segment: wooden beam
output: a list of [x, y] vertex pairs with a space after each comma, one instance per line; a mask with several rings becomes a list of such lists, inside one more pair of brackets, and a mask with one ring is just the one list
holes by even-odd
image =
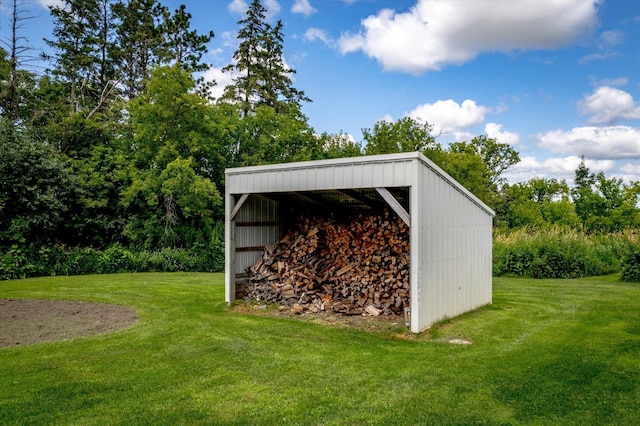
[[239, 210], [247, 199], [250, 194], [246, 193], [244, 194], [242, 194], [242, 195], [234, 207], [234, 208], [231, 213], [230, 217], [230, 221], [233, 221], [235, 217]]
[[265, 247], [264, 245], [262, 246], [254, 246], [240, 247], [236, 247], [236, 252], [260, 252], [264, 251]]
[[410, 227], [410, 215], [398, 201], [389, 191], [389, 190], [383, 187], [375, 187], [376, 190], [389, 205], [400, 218]]
[[281, 222], [275, 221], [266, 221], [262, 222], [258, 221], [251, 221], [247, 222], [236, 222], [236, 226], [241, 227], [248, 227], [253, 226], [258, 227], [275, 226], [279, 226]]

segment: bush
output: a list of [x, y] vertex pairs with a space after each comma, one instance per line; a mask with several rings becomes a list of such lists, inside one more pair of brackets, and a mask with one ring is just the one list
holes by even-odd
[[636, 235], [630, 232], [604, 235], [588, 235], [577, 231], [554, 228], [546, 230], [533, 230], [524, 228], [510, 233], [499, 233], [495, 235], [493, 250], [494, 255], [493, 270], [495, 276], [511, 275], [538, 278], [573, 278], [602, 275], [620, 271], [621, 267], [620, 260], [625, 252], [625, 248]]
[[211, 248], [203, 245], [196, 245], [190, 249], [176, 248], [166, 248], [153, 251], [128, 248], [116, 243], [103, 250], [86, 247], [70, 247], [63, 245], [57, 245], [37, 247], [32, 246], [20, 247], [16, 245], [0, 250], [0, 280], [17, 279], [40, 276], [94, 274], [132, 272], [173, 272], [177, 271], [194, 272], [224, 272], [224, 245], [219, 243]]
[[623, 258], [622, 265], [622, 280], [630, 282], [640, 282], [640, 245], [630, 246], [627, 253]]

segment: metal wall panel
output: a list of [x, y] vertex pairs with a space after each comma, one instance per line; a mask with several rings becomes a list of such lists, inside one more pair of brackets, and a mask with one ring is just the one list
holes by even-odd
[[476, 201], [431, 170], [424, 166], [420, 174], [419, 220], [414, 222], [412, 217], [412, 232], [421, 234], [418, 238], [422, 242], [419, 253], [412, 251], [412, 266], [420, 269], [420, 297], [417, 301], [418, 319], [416, 324], [412, 324], [413, 331], [420, 331], [437, 321], [460, 314], [491, 302], [492, 286], [491, 268], [492, 216], [486, 211], [478, 206]]
[[225, 212], [226, 217], [225, 226], [225, 288], [225, 298], [228, 303], [232, 303], [235, 298], [235, 285], [236, 275], [244, 273], [248, 267], [254, 264], [258, 260], [262, 249], [256, 249], [252, 251], [242, 251], [243, 248], [257, 248], [277, 242], [279, 237], [279, 226], [273, 223], [279, 221], [279, 214], [278, 203], [257, 194], [250, 195], [235, 216], [234, 220], [230, 220], [230, 214], [234, 207], [236, 201], [234, 196], [226, 192], [225, 197], [226, 201]]
[[[358, 157], [356, 161], [352, 159], [342, 159], [342, 162], [321, 162], [317, 165], [313, 162], [292, 163], [285, 165], [279, 165], [259, 167], [251, 167], [228, 170], [226, 184], [230, 194], [303, 191], [323, 189], [366, 188], [381, 187], [406, 187], [411, 185], [411, 168], [417, 157], [405, 155], [386, 156]], [[368, 159], [378, 157], [376, 161]]]
[[[256, 223], [267, 223], [278, 222], [279, 217], [278, 212], [278, 203], [257, 194], [249, 196], [249, 197], [236, 216], [235, 222]], [[279, 238], [279, 225], [262, 225], [240, 226], [235, 225], [235, 244], [236, 250], [248, 247], [261, 247], [276, 243]], [[247, 267], [252, 266], [256, 262], [260, 255], [261, 251], [257, 251], [245, 252], [241, 251], [236, 253], [236, 260], [235, 273], [241, 273], [245, 272]]]

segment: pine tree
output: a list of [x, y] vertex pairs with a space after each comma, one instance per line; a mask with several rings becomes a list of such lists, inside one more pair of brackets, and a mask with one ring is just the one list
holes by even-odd
[[184, 70], [192, 72], [201, 72], [210, 68], [210, 65], [201, 62], [203, 54], [207, 52], [206, 44], [215, 36], [212, 30], [208, 34], [200, 35], [194, 30], [190, 30], [190, 21], [192, 17], [191, 13], [186, 12], [186, 7], [183, 3], [171, 16], [167, 12], [163, 25], [161, 29], [165, 37], [165, 42], [162, 55], [163, 63], [168, 64], [175, 62]]
[[290, 76], [296, 71], [285, 66], [283, 59], [283, 43], [282, 24], [279, 20], [274, 28], [266, 20], [266, 9], [259, 0], [253, 0], [244, 19], [237, 22], [241, 26], [237, 37], [240, 41], [239, 46], [233, 56], [235, 63], [223, 68], [223, 72], [237, 72], [234, 83], [226, 87], [223, 99], [239, 103], [244, 117], [258, 105], [264, 105], [275, 108], [279, 112], [289, 112], [288, 103], [295, 103], [298, 108], [301, 101], [310, 101], [303, 92], [293, 88]]
[[93, 77], [98, 73], [99, 58], [96, 47], [99, 43], [100, 6], [98, 0], [64, 0], [63, 6], [50, 6], [50, 11], [55, 20], [53, 32], [55, 40], [44, 40], [54, 51], [53, 55], [43, 55], [45, 59], [53, 61], [54, 67], [51, 71], [54, 76], [68, 84], [68, 92], [69, 112], [74, 113], [89, 105], [90, 90], [97, 90]]
[[144, 88], [144, 80], [148, 77], [152, 67], [160, 62], [161, 51], [164, 43], [162, 31], [162, 26], [168, 10], [156, 0], [132, 0], [125, 3], [120, 1], [112, 5], [112, 11], [117, 22], [115, 33], [115, 45], [112, 54], [119, 80], [124, 87], [125, 96], [129, 99], [135, 99]]

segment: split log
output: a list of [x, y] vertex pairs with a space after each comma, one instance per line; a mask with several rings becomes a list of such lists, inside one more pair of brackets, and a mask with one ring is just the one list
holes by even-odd
[[246, 301], [272, 302], [289, 307], [297, 314], [304, 311], [317, 312], [330, 310], [348, 315], [359, 315], [402, 314], [405, 307], [409, 306], [409, 229], [403, 221], [385, 211], [382, 215], [360, 215], [350, 221], [342, 222], [315, 217], [300, 220], [278, 243], [266, 247], [258, 261], [247, 270], [249, 276], [244, 292]]

